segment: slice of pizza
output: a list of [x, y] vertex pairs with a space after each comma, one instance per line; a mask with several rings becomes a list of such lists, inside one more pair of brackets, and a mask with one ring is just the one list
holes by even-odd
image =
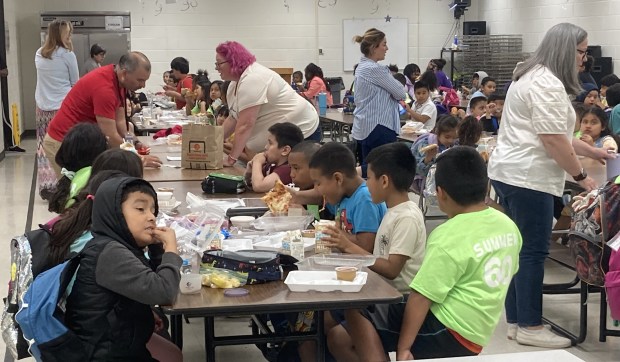
[[281, 181], [279, 179], [275, 185], [262, 199], [268, 207], [272, 214], [282, 214], [288, 212], [289, 204], [292, 196]]

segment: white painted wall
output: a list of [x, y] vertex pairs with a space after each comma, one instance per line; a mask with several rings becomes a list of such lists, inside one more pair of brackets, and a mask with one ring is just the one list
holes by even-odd
[[[137, 0], [133, 1], [113, 0], [100, 1], [90, 0], [45, 0], [42, 11], [96, 11], [115, 10], [130, 11], [132, 15], [132, 49], [143, 51], [153, 63], [153, 74], [146, 87], [155, 89], [162, 83], [161, 75], [169, 66], [170, 60], [176, 56], [184, 56], [189, 59], [192, 71], [206, 67], [214, 80], [219, 77], [214, 68], [214, 48], [221, 42], [227, 40], [237, 40], [246, 46], [256, 55], [259, 62], [270, 67], [291, 67], [302, 70], [311, 61], [322, 67], [326, 76], [344, 76], [346, 85], [351, 84], [352, 74], [342, 72], [342, 20], [346, 18], [382, 18], [387, 15], [409, 19], [409, 61], [425, 66], [431, 58], [438, 57], [440, 48], [447, 36], [451, 40], [454, 34], [448, 34], [454, 20], [448, 9], [449, 0], [234, 0], [222, 1], [200, 0], [189, 0], [188, 3], [198, 5], [183, 12], [187, 0], [177, 0], [176, 4], [166, 4], [165, 0]], [[475, 2], [465, 16], [464, 20], [478, 20], [478, 8]], [[318, 48], [323, 49], [323, 56], [318, 55]], [[156, 15], [160, 5], [162, 14]], [[406, 64], [398, 64], [402, 69]]]
[[492, 34], [509, 33], [523, 34], [524, 44], [524, 51], [534, 51], [547, 30], [555, 24], [563, 22], [571, 22], [584, 28], [589, 34], [588, 39], [590, 45], [601, 45], [603, 56], [609, 56], [614, 58], [614, 70], [620, 70], [620, 0], [547, 0], [543, 1], [531, 0], [480, 0], [479, 9], [480, 18], [486, 20], [488, 27]]

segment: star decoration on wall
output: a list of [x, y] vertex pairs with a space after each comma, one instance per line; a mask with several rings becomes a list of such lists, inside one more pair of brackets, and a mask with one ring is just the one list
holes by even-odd
[[391, 22], [391, 18], [393, 18], [389, 16], [389, 14], [385, 17], [385, 21], [387, 22]]

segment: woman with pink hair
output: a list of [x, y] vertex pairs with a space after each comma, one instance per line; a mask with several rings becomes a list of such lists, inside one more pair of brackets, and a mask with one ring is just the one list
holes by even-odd
[[244, 152], [244, 148], [252, 154], [261, 152], [267, 143], [268, 128], [276, 123], [290, 122], [298, 126], [306, 139], [320, 141], [319, 117], [315, 109], [310, 103], [295, 92], [285, 80], [275, 72], [256, 62], [256, 58], [242, 45], [232, 40], [219, 44], [216, 50], [216, 59], [215, 66], [222, 79], [231, 82], [228, 88], [227, 97], [230, 114], [224, 123], [224, 138], [227, 139], [234, 131], [234, 141], [224, 161], [224, 166], [232, 166]]

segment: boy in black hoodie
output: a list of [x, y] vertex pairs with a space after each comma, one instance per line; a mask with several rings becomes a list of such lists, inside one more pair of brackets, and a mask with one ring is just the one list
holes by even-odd
[[[182, 262], [177, 253], [176, 237], [173, 229], [156, 227], [155, 220], [158, 210], [156, 193], [148, 182], [138, 178], [124, 177], [107, 180], [100, 186], [94, 198], [91, 231], [94, 238], [85, 246], [73, 289], [67, 301], [66, 322], [70, 329], [79, 336], [86, 348], [90, 361], [154, 361], [146, 346], [154, 331], [154, 318], [150, 305], [172, 304], [178, 292], [180, 278], [179, 269]], [[144, 248], [148, 248], [149, 258], [145, 257]]]

